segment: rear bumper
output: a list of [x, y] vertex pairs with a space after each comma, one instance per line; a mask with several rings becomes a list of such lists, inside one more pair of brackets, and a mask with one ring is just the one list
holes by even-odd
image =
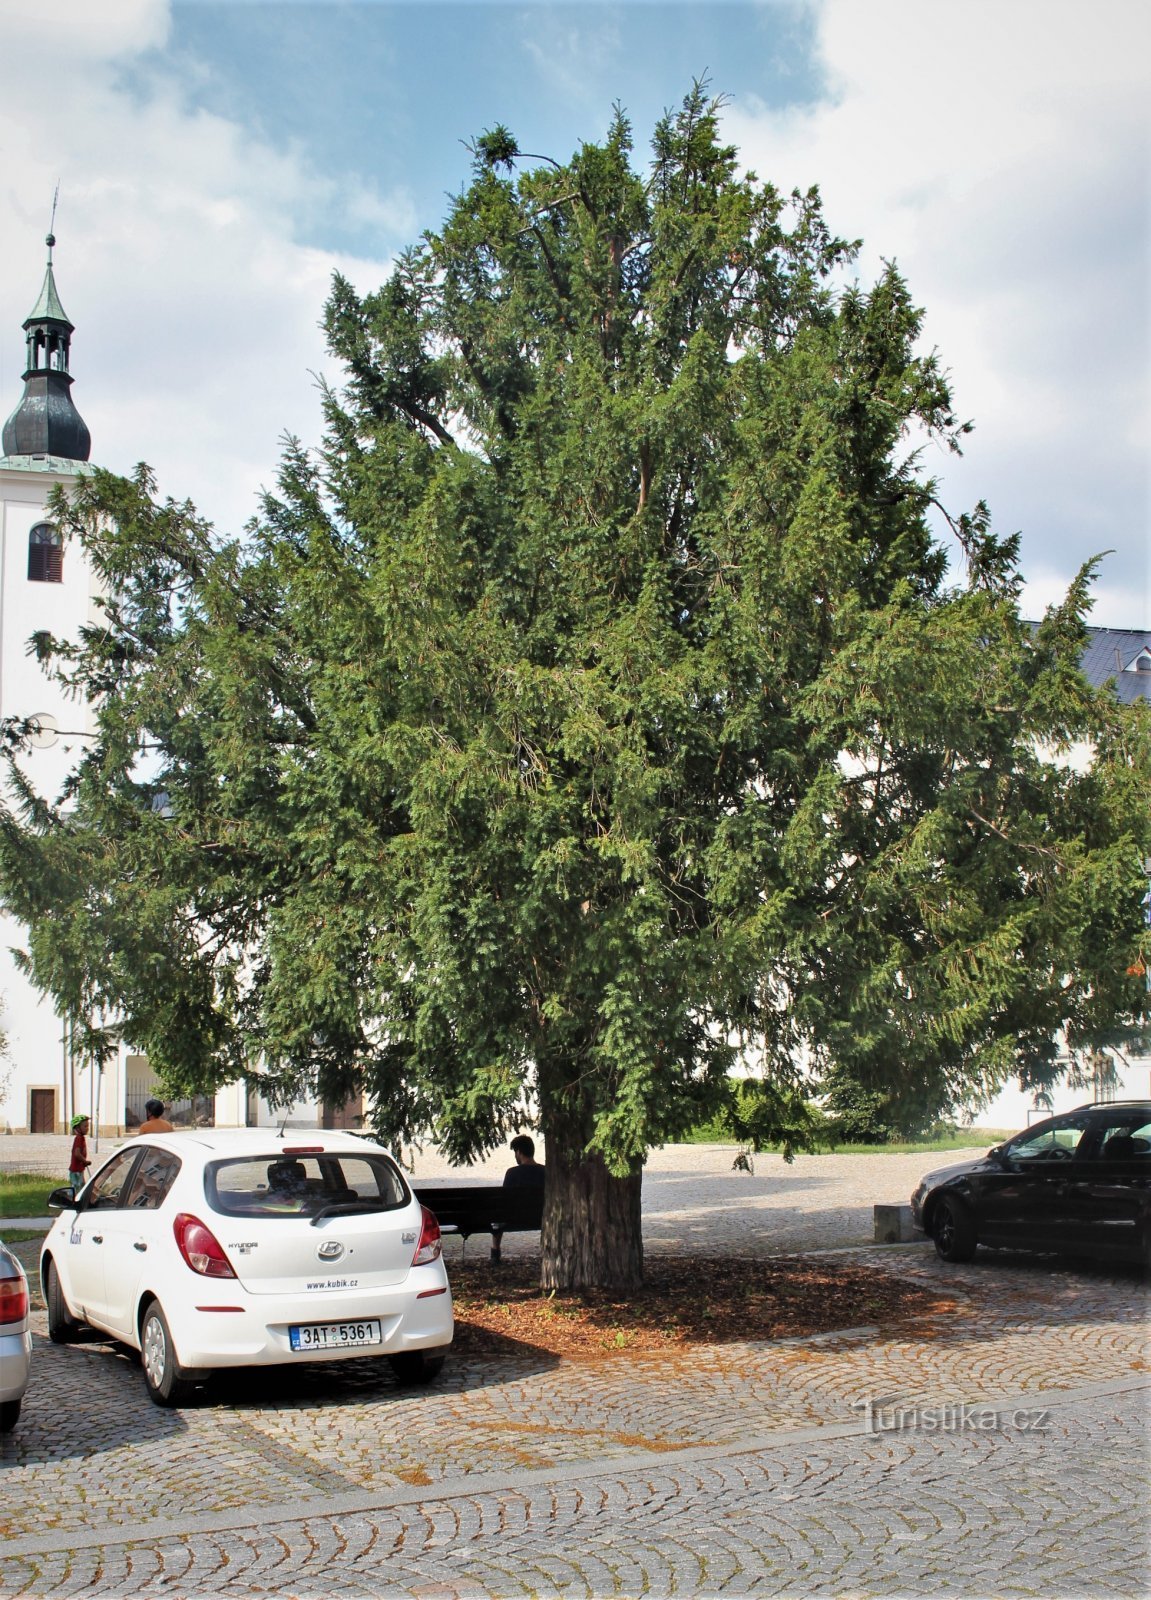
[[[228, 1280], [203, 1280], [203, 1289], [188, 1306], [164, 1306], [180, 1366], [191, 1370], [369, 1358], [445, 1346], [451, 1343], [454, 1326], [451, 1295], [445, 1276], [416, 1269], [402, 1288], [287, 1297], [250, 1295]], [[305, 1324], [359, 1322], [375, 1318], [381, 1325], [382, 1343], [298, 1352], [291, 1349], [289, 1328]]]
[[32, 1343], [30, 1331], [19, 1333], [6, 1333], [0, 1336], [0, 1403], [21, 1399], [27, 1386], [31, 1359]]

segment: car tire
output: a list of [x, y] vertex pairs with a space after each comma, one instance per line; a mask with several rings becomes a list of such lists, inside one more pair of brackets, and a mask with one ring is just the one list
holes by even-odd
[[394, 1355], [388, 1358], [394, 1374], [399, 1384], [413, 1386], [429, 1384], [437, 1377], [444, 1365], [445, 1356], [439, 1353], [417, 1350]]
[[152, 1402], [161, 1407], [177, 1407], [190, 1400], [195, 1385], [179, 1365], [169, 1327], [159, 1303], [152, 1300], [145, 1310], [140, 1329], [140, 1354], [146, 1387]]
[[978, 1241], [974, 1222], [967, 1208], [959, 1200], [945, 1195], [937, 1203], [932, 1221], [932, 1233], [937, 1253], [941, 1259], [950, 1262], [967, 1262], [974, 1256]]
[[15, 1427], [20, 1416], [22, 1401], [18, 1399], [0, 1403], [0, 1434], [10, 1433]]
[[81, 1324], [70, 1312], [60, 1284], [58, 1272], [54, 1262], [49, 1259], [45, 1271], [45, 1297], [47, 1308], [49, 1340], [56, 1344], [66, 1344], [76, 1341], [81, 1331]]

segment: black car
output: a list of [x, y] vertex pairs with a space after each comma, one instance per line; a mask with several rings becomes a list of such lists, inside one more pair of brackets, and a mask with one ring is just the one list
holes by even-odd
[[914, 1224], [933, 1237], [939, 1257], [954, 1262], [970, 1260], [978, 1246], [1079, 1254], [1105, 1259], [1151, 1263], [1151, 1101], [1088, 1105], [1033, 1125], [978, 1160], [932, 1172], [924, 1176], [911, 1199]]

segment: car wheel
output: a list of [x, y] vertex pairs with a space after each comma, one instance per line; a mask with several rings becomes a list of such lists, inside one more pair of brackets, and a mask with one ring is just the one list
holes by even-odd
[[425, 1351], [410, 1351], [389, 1357], [390, 1364], [397, 1379], [402, 1385], [425, 1385], [433, 1381], [443, 1368], [445, 1359], [444, 1355]]
[[54, 1262], [48, 1260], [45, 1272], [45, 1294], [48, 1317], [48, 1335], [52, 1343], [65, 1344], [76, 1341], [82, 1326], [69, 1310], [59, 1280], [59, 1276]]
[[183, 1372], [177, 1360], [169, 1328], [159, 1303], [154, 1301], [146, 1308], [141, 1329], [141, 1360], [148, 1393], [154, 1403], [163, 1407], [176, 1407], [186, 1402], [191, 1396], [195, 1385]]
[[951, 1262], [964, 1262], [972, 1259], [978, 1242], [974, 1223], [969, 1212], [962, 1203], [952, 1197], [942, 1197], [937, 1204], [933, 1220], [933, 1235], [936, 1251], [943, 1260]]
[[22, 1402], [18, 1399], [0, 1403], [0, 1434], [11, 1432], [15, 1427], [20, 1415]]

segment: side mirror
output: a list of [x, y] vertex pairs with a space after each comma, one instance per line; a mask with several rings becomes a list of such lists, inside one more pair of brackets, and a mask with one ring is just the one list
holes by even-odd
[[1000, 1144], [990, 1148], [987, 1153], [987, 1158], [998, 1161], [1004, 1159], [1006, 1155], [1006, 1145]]
[[70, 1209], [76, 1209], [76, 1200], [70, 1186], [65, 1185], [57, 1188], [50, 1192], [47, 1199], [47, 1206], [50, 1211], [60, 1211]]

